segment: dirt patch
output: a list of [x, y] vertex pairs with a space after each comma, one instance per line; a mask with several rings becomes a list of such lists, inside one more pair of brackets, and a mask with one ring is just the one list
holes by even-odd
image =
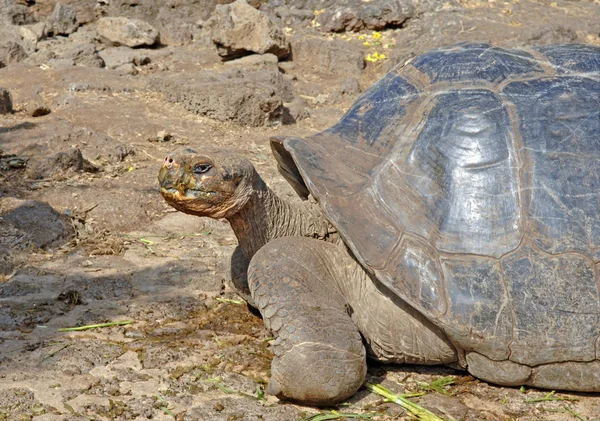
[[[229, 260], [237, 241], [226, 223], [190, 217], [173, 211], [160, 197], [155, 177], [165, 155], [177, 146], [233, 148], [249, 158], [276, 192], [289, 200], [298, 200], [289, 185], [278, 175], [267, 140], [272, 135], [305, 135], [327, 128], [343, 115], [357, 95], [398, 62], [433, 47], [463, 41], [491, 41], [501, 46], [577, 42], [600, 45], [599, 1], [532, 1], [368, 2], [369, 8], [356, 1], [251, 1], [278, 26], [290, 42], [291, 56], [278, 62], [267, 56], [223, 64], [206, 23], [219, 1], [142, 2], [73, 0], [32, 2], [0, 0], [0, 84], [3, 100], [0, 118], [0, 404], [0, 420], [300, 420], [318, 412], [262, 395], [270, 367], [269, 337], [260, 320], [226, 285]], [[449, 420], [600, 420], [600, 396], [560, 392], [540, 401], [548, 392], [489, 386], [459, 371], [443, 368], [370, 365], [369, 379], [397, 392], [427, 392], [416, 401]], [[117, 47], [98, 34], [96, 23], [99, 17], [142, 19], [160, 33], [160, 44], [139, 48]], [[375, 420], [409, 420], [405, 411], [362, 389], [339, 412], [371, 414]], [[49, 203], [37, 215], [39, 225], [17, 223], [14, 203]], [[132, 320], [131, 324], [73, 332], [58, 332], [59, 328], [112, 322]], [[436, 390], [430, 384], [448, 375], [453, 383]]]

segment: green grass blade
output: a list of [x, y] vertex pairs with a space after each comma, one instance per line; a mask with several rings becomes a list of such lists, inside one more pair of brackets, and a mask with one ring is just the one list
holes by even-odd
[[245, 304], [245, 301], [232, 299], [229, 299], [217, 297], [216, 300], [217, 301], [224, 303], [239, 304], [237, 305]]
[[341, 413], [337, 411], [333, 410], [327, 413], [323, 412], [318, 414], [315, 414], [303, 419], [303, 421], [322, 421], [342, 419], [359, 419], [368, 420], [372, 419], [375, 414], [369, 414], [347, 413]]
[[81, 331], [85, 330], [98, 328], [118, 326], [123, 325], [127, 325], [133, 323], [134, 321], [129, 320], [127, 321], [121, 321], [105, 323], [100, 324], [88, 325], [76, 327], [62, 328], [58, 329], [58, 332]]
[[379, 384], [366, 383], [365, 387], [372, 392], [380, 395], [392, 402], [397, 403], [413, 415], [418, 421], [445, 421], [444, 419], [439, 417], [433, 413], [426, 409], [409, 400], [404, 396], [395, 394], [386, 388]]
[[541, 398], [536, 398], [528, 399], [523, 402], [528, 403], [535, 403], [549, 401], [578, 401], [579, 399], [575, 397], [565, 397], [555, 396], [556, 391], [551, 391], [543, 397]]
[[169, 404], [166, 400], [165, 398], [158, 394], [154, 395], [165, 405], [159, 408], [166, 414], [176, 419], [176, 417], [174, 413], [168, 408]]
[[567, 412], [576, 418], [581, 421], [587, 421], [587, 419], [580, 414], [576, 412], [570, 408], [566, 406], [564, 407]]
[[417, 382], [418, 387], [423, 390], [434, 391], [438, 392], [438, 393], [446, 395], [450, 395], [450, 393], [445, 389], [445, 385], [446, 386], [454, 384], [454, 380], [452, 376], [446, 376], [429, 383], [423, 382]]

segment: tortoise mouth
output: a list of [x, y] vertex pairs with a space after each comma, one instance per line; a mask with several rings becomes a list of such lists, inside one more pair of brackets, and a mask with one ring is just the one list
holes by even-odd
[[203, 197], [213, 197], [218, 195], [218, 192], [199, 189], [195, 189], [187, 188], [182, 191], [175, 187], [167, 186], [160, 189], [162, 195], [168, 197], [186, 198], [195, 199]]

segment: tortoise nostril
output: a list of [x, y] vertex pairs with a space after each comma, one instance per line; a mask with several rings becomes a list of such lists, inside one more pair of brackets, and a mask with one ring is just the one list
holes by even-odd
[[171, 158], [169, 158], [168, 161], [168, 163], [171, 163], [169, 164], [173, 163], [173, 159]]

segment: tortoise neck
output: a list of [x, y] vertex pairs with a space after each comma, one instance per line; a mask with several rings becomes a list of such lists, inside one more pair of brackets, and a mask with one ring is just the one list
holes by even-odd
[[322, 239], [326, 239], [336, 232], [322, 214], [318, 205], [313, 203], [304, 202], [297, 205], [293, 205], [277, 196], [265, 183], [262, 179], [258, 178], [247, 204], [237, 213], [227, 219], [230, 224], [246, 257], [250, 260], [257, 251], [270, 241], [278, 237], [295, 236], [303, 236]]

